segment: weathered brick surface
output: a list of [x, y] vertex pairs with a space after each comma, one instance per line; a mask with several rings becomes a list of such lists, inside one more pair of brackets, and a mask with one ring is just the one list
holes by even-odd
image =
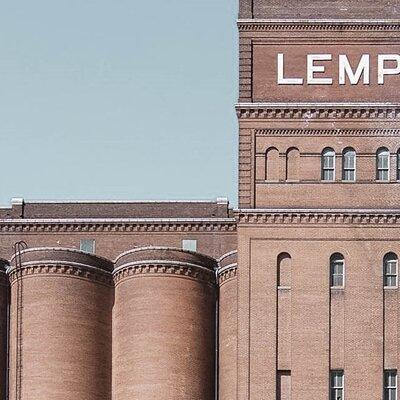
[[[118, 400], [140, 399], [145, 400], [159, 399], [182, 400], [213, 400], [215, 395], [215, 329], [216, 287], [214, 270], [209, 265], [209, 260], [205, 260], [192, 254], [161, 250], [151, 250], [127, 255], [118, 260], [115, 276], [116, 283], [113, 313], [113, 399]], [[187, 269], [186, 263], [192, 265]], [[204, 273], [204, 268], [210, 272]]]
[[[18, 270], [19, 279], [14, 270], [11, 274], [11, 303], [10, 372], [10, 398], [68, 400], [76, 399], [99, 400], [109, 400], [111, 395], [111, 349], [113, 290], [111, 283], [111, 272], [107, 272], [107, 263], [91, 255], [91, 263], [86, 255], [73, 253], [74, 262], [70, 259], [68, 251], [49, 251], [46, 258], [43, 252], [31, 252], [29, 259], [23, 257], [23, 264]], [[108, 280], [102, 280], [95, 274], [109, 276]], [[22, 314], [17, 316], [19, 308]], [[103, 263], [103, 268], [97, 267]]]

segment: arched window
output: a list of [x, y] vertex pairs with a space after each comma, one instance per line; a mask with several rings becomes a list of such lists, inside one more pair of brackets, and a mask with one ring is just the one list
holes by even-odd
[[298, 181], [299, 179], [299, 173], [300, 155], [299, 150], [296, 148], [289, 148], [286, 154], [286, 180]]
[[377, 152], [376, 159], [377, 157], [376, 163], [377, 161], [377, 180], [380, 181], [389, 181], [390, 179], [390, 153], [388, 149], [386, 148], [380, 148]]
[[331, 256], [330, 261], [330, 284], [331, 288], [340, 288], [344, 287], [345, 268], [345, 264], [343, 255], [339, 253], [336, 253]]
[[398, 283], [398, 258], [396, 254], [392, 253], [389, 253], [385, 255], [383, 265], [383, 267], [384, 287], [397, 287]]
[[291, 285], [291, 275], [292, 263], [291, 256], [287, 253], [281, 253], [278, 257], [278, 286], [281, 287], [290, 287]]
[[349, 181], [351, 182], [356, 180], [356, 153], [354, 149], [352, 148], [347, 148], [343, 151], [342, 164], [342, 177], [343, 181]]
[[323, 150], [322, 155], [322, 180], [325, 181], [334, 181], [335, 179], [335, 151], [331, 148], [327, 148]]
[[277, 149], [275, 148], [269, 148], [266, 153], [266, 180], [273, 181], [279, 181], [279, 153]]
[[397, 180], [400, 181], [400, 148], [397, 153]]

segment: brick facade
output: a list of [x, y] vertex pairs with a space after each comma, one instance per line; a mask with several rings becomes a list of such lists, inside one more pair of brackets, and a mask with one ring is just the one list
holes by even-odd
[[[225, 199], [207, 202], [26, 202], [15, 198], [9, 208], [0, 208], [0, 397], [4, 399], [7, 386], [10, 400], [133, 400], [215, 400], [217, 393], [220, 400], [321, 400], [330, 399], [332, 373], [344, 374], [344, 392], [331, 400], [383, 399], [385, 371], [400, 370], [398, 260], [400, 253], [400, 210], [398, 206], [400, 173], [400, 109], [398, 76], [386, 75], [386, 84], [379, 83], [378, 61], [379, 53], [400, 53], [399, 1], [294, 1], [240, 0], [239, 21], [239, 101], [236, 107], [239, 124], [239, 208], [233, 211]], [[366, 52], [370, 57], [368, 85], [359, 77], [358, 83], [340, 82], [340, 56], [345, 54], [354, 66]], [[330, 60], [316, 63], [326, 69], [314, 75], [332, 77], [331, 84], [311, 84], [307, 54], [329, 53]], [[279, 84], [279, 53], [285, 56], [284, 76], [303, 80], [300, 85]], [[385, 278], [396, 284], [384, 284], [384, 265], [397, 265]], [[92, 243], [92, 252], [81, 250], [82, 241]], [[355, 158], [351, 168], [346, 155], [350, 150]], [[21, 249], [15, 254], [15, 243], [23, 241]]]
[[[400, 40], [400, 25], [395, 21], [400, 3], [359, 1], [305, 2], [243, 0], [238, 24], [240, 36], [240, 94], [237, 109], [240, 141], [239, 172], [238, 250], [237, 293], [238, 311], [237, 376], [231, 376], [229, 385], [237, 386], [237, 400], [330, 399], [330, 373], [340, 370], [344, 375], [344, 399], [382, 399], [384, 370], [399, 370], [398, 287], [383, 287], [384, 258], [390, 253], [399, 254], [400, 229], [398, 156], [400, 147], [398, 78], [378, 84], [374, 62], [380, 53], [397, 53]], [[339, 55], [345, 54], [355, 66], [366, 52], [370, 58], [369, 84], [339, 83]], [[316, 75], [333, 77], [331, 84], [308, 84], [307, 55], [328, 53], [329, 61], [316, 64], [324, 66], [324, 72]], [[344, 287], [331, 287], [332, 257], [338, 254], [344, 264]], [[344, 156], [348, 148], [356, 153], [355, 179], [346, 180]], [[279, 84], [279, 53], [285, 57], [283, 76], [302, 79], [301, 85]], [[383, 147], [387, 153], [387, 179], [378, 180], [378, 153]], [[323, 157], [326, 148], [334, 153], [332, 179], [325, 179]]]

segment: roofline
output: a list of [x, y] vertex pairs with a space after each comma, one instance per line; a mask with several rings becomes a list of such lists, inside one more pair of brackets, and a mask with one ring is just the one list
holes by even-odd
[[240, 102], [236, 104], [236, 108], [263, 108], [267, 107], [276, 108], [291, 108], [295, 109], [308, 108], [327, 108], [331, 107], [336, 108], [381, 108], [383, 107], [400, 108], [400, 103], [393, 103], [389, 102], [385, 103], [373, 102], [372, 103], [366, 102], [297, 102], [293, 103], [283, 102]]
[[96, 218], [63, 218], [59, 219], [55, 218], [43, 218], [39, 219], [35, 218], [13, 219], [14, 218], [0, 219], [0, 223], [7, 223], [11, 224], [24, 223], [53, 223], [57, 224], [74, 223], [146, 223], [232, 223], [237, 222], [235, 218], [159, 218], [107, 218], [100, 217]]
[[224, 197], [219, 197], [212, 200], [203, 200], [205, 199], [197, 200], [171, 200], [167, 199], [155, 200], [95, 200], [37, 200], [23, 200], [24, 204], [103, 204], [140, 204], [147, 203], [151, 204], [158, 203], [191, 203], [228, 204], [229, 202], [228, 198]]
[[245, 209], [239, 209], [234, 210], [235, 213], [343, 213], [374, 214], [400, 214], [400, 209], [346, 209], [299, 209], [291, 208], [285, 209], [267, 208]]
[[289, 19], [279, 18], [260, 18], [262, 19], [254, 18], [255, 19], [247, 18], [242, 19], [237, 19], [237, 23], [252, 23], [275, 24], [288, 24], [292, 23], [305, 24], [312, 24], [316, 23], [321, 24], [330, 24], [334, 23], [341, 24], [374, 24], [378, 25], [383, 24], [400, 24], [400, 19], [362, 19], [342, 18], [338, 19], [314, 18], [307, 19], [307, 18], [298, 19], [294, 18]]

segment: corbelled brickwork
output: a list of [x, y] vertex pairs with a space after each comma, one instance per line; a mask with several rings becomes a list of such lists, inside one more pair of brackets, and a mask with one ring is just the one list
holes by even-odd
[[[163, 398], [173, 400], [213, 400], [216, 392], [216, 309], [218, 293], [217, 272], [221, 256], [236, 250], [236, 220], [225, 199], [213, 202], [83, 203], [64, 203], [65, 210], [57, 203], [32, 203], [14, 200], [11, 209], [2, 209], [3, 216], [0, 220], [0, 253], [9, 260], [11, 267], [7, 274], [0, 268], [0, 305], [2, 313], [0, 350], [1, 389], [4, 393], [9, 382], [9, 399], [104, 399], [111, 400]], [[7, 361], [7, 312], [9, 283], [11, 287], [10, 343], [9, 348], [10, 378], [6, 381]], [[79, 251], [81, 240], [94, 240], [95, 255]], [[182, 250], [183, 240], [196, 241], [197, 251]], [[28, 248], [13, 255], [13, 245], [23, 239]]]
[[[240, 0], [239, 21], [239, 100], [236, 109], [239, 125], [239, 209], [232, 210], [224, 198], [213, 202], [27, 202], [14, 198], [11, 207], [0, 209], [0, 258], [0, 291], [0, 397], [12, 400], [215, 400], [216, 396], [221, 400], [381, 400], [385, 392], [383, 374], [400, 370], [399, 276], [400, 238], [400, 30], [398, 1], [345, 0], [327, 1]], [[333, 372], [344, 377], [335, 390], [331, 386]]]

